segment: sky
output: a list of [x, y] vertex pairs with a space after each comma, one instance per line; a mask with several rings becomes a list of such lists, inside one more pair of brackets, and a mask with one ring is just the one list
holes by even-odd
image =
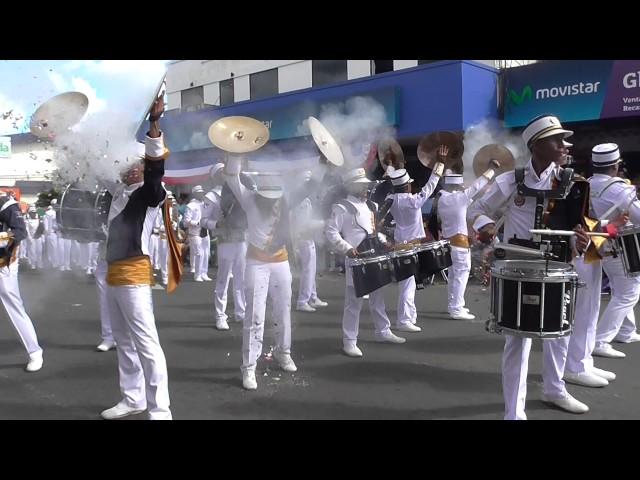
[[165, 72], [167, 61], [163, 60], [48, 60], [44, 61], [28, 60], [23, 61], [9, 60], [0, 60], [0, 135], [9, 135], [28, 132], [29, 118], [40, 104], [57, 94], [69, 91], [77, 91], [85, 94], [89, 100], [89, 107], [85, 119], [98, 113], [117, 112], [121, 116], [130, 117], [126, 120], [140, 119], [152, 101], [155, 91]]

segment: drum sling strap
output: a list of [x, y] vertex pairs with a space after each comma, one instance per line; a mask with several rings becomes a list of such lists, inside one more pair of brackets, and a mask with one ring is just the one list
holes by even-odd
[[342, 206], [348, 212], [354, 216], [354, 220], [357, 226], [361, 228], [365, 233], [365, 239], [356, 247], [356, 251], [359, 253], [375, 254], [375, 251], [378, 251], [380, 246], [377, 238], [375, 218], [375, 205], [373, 202], [367, 201], [367, 205], [371, 211], [371, 214], [373, 218], [373, 231], [370, 235], [365, 228], [358, 222], [358, 210], [351, 202], [346, 199], [344, 199], [337, 202], [337, 204]]

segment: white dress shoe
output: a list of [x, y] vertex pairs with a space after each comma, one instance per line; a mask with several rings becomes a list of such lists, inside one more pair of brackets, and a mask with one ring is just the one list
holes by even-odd
[[311, 300], [309, 303], [310, 306], [314, 308], [323, 307], [327, 307], [328, 305], [328, 303], [323, 301], [318, 298], [317, 299]]
[[607, 386], [609, 383], [606, 379], [591, 372], [572, 373], [572, 372], [565, 371], [564, 375], [563, 377], [565, 381], [570, 383], [588, 387], [593, 387], [595, 388]]
[[143, 412], [147, 409], [145, 408], [139, 408], [131, 407], [127, 404], [125, 400], [123, 400], [113, 407], [103, 411], [100, 415], [104, 419], [109, 420], [121, 418]]
[[591, 372], [592, 373], [605, 379], [610, 382], [615, 380], [616, 378], [616, 374], [612, 372], [601, 369], [594, 367], [592, 367]]
[[106, 352], [116, 347], [116, 343], [114, 342], [106, 341], [102, 341], [96, 348], [96, 350], [102, 352]]
[[244, 323], [244, 319], [245, 318], [241, 317], [234, 316], [234, 321], [238, 323]]
[[376, 334], [375, 337], [377, 342], [385, 343], [389, 343], [400, 344], [407, 342], [405, 338], [399, 337], [394, 334], [390, 331], [389, 331], [385, 334], [380, 335]]
[[257, 383], [255, 374], [255, 370], [245, 370], [242, 374], [242, 380], [243, 388], [247, 390], [257, 390]]
[[203, 279], [203, 280], [209, 282], [207, 281], [212, 281], [212, 279], [207, 275], [205, 274], [200, 277]]
[[194, 280], [196, 282], [204, 282], [203, 278], [201, 277], [195, 277]]
[[343, 347], [343, 351], [347, 356], [352, 357], [361, 357], [363, 356], [363, 352], [355, 345], [351, 345], [349, 346], [345, 346]]
[[306, 312], [314, 312], [317, 310], [308, 304], [301, 304], [303, 305], [298, 305], [296, 308], [297, 311]]
[[296, 372], [297, 368], [294, 362], [289, 354], [280, 353], [278, 352], [274, 352], [273, 357], [277, 362], [282, 370], [289, 372]]
[[567, 392], [566, 396], [559, 398], [552, 398], [547, 396], [543, 394], [542, 398], [544, 402], [552, 404], [562, 409], [571, 413], [581, 414], [589, 412], [589, 407], [585, 404], [577, 400], [569, 394]]
[[215, 325], [216, 329], [221, 330], [229, 330], [230, 327], [225, 319], [217, 319]]
[[450, 318], [454, 319], [455, 320], [472, 320], [476, 318], [475, 315], [469, 313], [465, 311], [460, 311], [462, 312], [450, 313], [449, 314]]
[[625, 339], [619, 339], [618, 337], [614, 338], [614, 341], [618, 343], [624, 343], [626, 344], [631, 343], [640, 342], [640, 336], [637, 332], [633, 332], [629, 338]]
[[28, 372], [34, 372], [38, 371], [42, 368], [43, 364], [43, 356], [41, 352], [40, 354], [32, 355], [25, 369]]
[[408, 332], [419, 332], [421, 331], [421, 327], [419, 327], [411, 323], [405, 323], [398, 325], [396, 328], [397, 331]]
[[608, 358], [625, 358], [626, 354], [620, 351], [616, 350], [609, 344], [603, 344], [603, 345], [595, 347], [591, 355], [598, 356]]

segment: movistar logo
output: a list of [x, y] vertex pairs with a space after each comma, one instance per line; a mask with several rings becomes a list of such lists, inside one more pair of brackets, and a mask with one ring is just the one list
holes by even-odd
[[515, 105], [520, 105], [526, 100], [531, 100], [533, 96], [532, 89], [530, 85], [526, 85], [522, 90], [519, 95], [515, 90], [512, 89], [508, 91], [508, 98], [509, 102]]

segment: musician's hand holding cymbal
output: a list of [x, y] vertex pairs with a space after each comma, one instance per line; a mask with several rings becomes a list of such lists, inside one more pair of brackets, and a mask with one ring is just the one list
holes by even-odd
[[149, 135], [150, 138], [156, 138], [160, 137], [160, 130], [158, 122], [163, 113], [165, 108], [164, 99], [164, 92], [161, 92], [154, 102], [149, 112], [149, 120], [150, 124]]

